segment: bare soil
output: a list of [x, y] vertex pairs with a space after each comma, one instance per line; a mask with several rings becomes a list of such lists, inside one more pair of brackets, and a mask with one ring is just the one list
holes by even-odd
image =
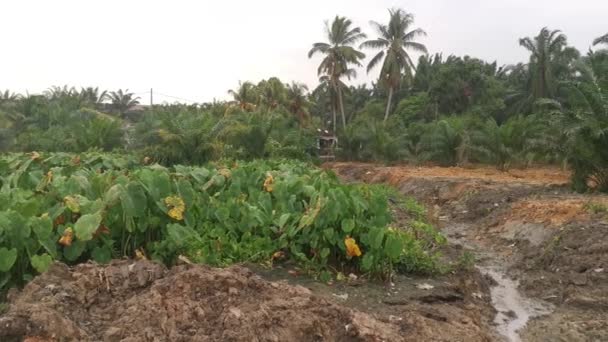
[[406, 326], [400, 322], [383, 322], [361, 312], [341, 307], [316, 296], [304, 287], [265, 281], [246, 268], [236, 266], [225, 269], [215, 269], [203, 266], [180, 266], [167, 270], [164, 266], [147, 261], [125, 261], [113, 261], [108, 267], [85, 263], [72, 268], [59, 264], [53, 265], [49, 271], [35, 279], [11, 299], [9, 312], [0, 318], [0, 340], [5, 341], [26, 339], [43, 341], [399, 341]]
[[[568, 173], [561, 170], [548, 168], [512, 171], [505, 173], [483, 167], [467, 169], [457, 168], [389, 167], [366, 164], [333, 163], [326, 165], [347, 180], [389, 184], [425, 203], [431, 216], [453, 243], [459, 244], [476, 254], [480, 271], [499, 269], [518, 286], [517, 290], [534, 310], [541, 305], [538, 316], [532, 315], [524, 328], [505, 338], [514, 341], [608, 341], [608, 214], [604, 211], [608, 204], [606, 195], [573, 193], [567, 185]], [[512, 314], [497, 308], [497, 317], [507, 317], [508, 324], [517, 320]], [[497, 322], [497, 330], [502, 331], [501, 326]]]

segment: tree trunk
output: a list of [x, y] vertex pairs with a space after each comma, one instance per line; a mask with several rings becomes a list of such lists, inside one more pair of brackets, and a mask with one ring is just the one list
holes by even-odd
[[386, 122], [388, 118], [390, 110], [392, 100], [393, 92], [393, 88], [391, 87], [389, 87], [389, 94], [386, 109], [384, 120], [384, 122]]
[[333, 132], [331, 133], [335, 134], [336, 130], [336, 105], [333, 100], [331, 104], [332, 110], [332, 118]]
[[342, 97], [341, 89], [337, 88], [338, 98], [341, 115], [342, 122], [344, 130], [346, 127], [346, 122], [345, 118], [344, 107]]

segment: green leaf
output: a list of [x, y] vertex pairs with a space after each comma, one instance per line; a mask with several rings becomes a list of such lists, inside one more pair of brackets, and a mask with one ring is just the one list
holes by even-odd
[[91, 254], [94, 261], [104, 264], [110, 262], [112, 258], [112, 253], [110, 249], [106, 247], [98, 247], [94, 248]]
[[384, 236], [385, 228], [373, 228], [370, 232], [370, 239], [371, 247], [374, 249], [380, 249], [384, 240]]
[[101, 212], [98, 212], [94, 214], [89, 214], [81, 216], [75, 224], [74, 227], [75, 236], [80, 240], [84, 241], [88, 241], [92, 239], [94, 233], [98, 228], [102, 220]]
[[0, 248], [0, 272], [8, 272], [13, 266], [16, 261], [17, 257], [17, 249], [13, 248], [9, 250], [5, 247], [1, 247], [3, 248]]
[[366, 272], [371, 271], [374, 263], [374, 255], [370, 253], [366, 253], [361, 260], [361, 264], [362, 270]]
[[46, 254], [40, 255], [33, 255], [30, 260], [31, 264], [38, 273], [43, 273], [48, 270], [53, 261], [52, 257], [48, 254], [44, 253]]
[[287, 213], [283, 214], [282, 214], [279, 219], [279, 227], [282, 228], [286, 225], [288, 221], [291, 216], [291, 214]]
[[45, 240], [51, 238], [53, 228], [53, 224], [51, 218], [47, 216], [48, 217], [32, 217], [30, 220], [30, 224], [34, 232], [39, 240]]
[[321, 248], [320, 254], [321, 258], [325, 259], [329, 256], [330, 252], [330, 249], [328, 248], [323, 248], [322, 250]]
[[355, 223], [353, 219], [345, 219], [343, 220], [342, 221], [342, 229], [345, 233], [349, 233], [352, 232], [355, 227]]
[[327, 241], [331, 242], [332, 244], [334, 241], [334, 236], [335, 230], [332, 228], [328, 228], [323, 230], [323, 233]]
[[387, 254], [392, 260], [396, 260], [397, 259], [402, 255], [403, 251], [403, 244], [401, 240], [396, 236], [393, 234], [389, 234], [387, 237], [385, 245], [385, 250]]
[[104, 198], [104, 202], [106, 206], [110, 207], [115, 205], [119, 201], [121, 196], [124, 192], [124, 188], [121, 184], [117, 184], [113, 186], [105, 193]]
[[74, 261], [78, 259], [82, 254], [86, 246], [85, 242], [83, 241], [74, 241], [71, 245], [64, 248], [64, 252], [63, 253], [65, 258], [69, 261]]
[[136, 183], [131, 183], [127, 184], [126, 191], [122, 193], [120, 197], [123, 210], [124, 214], [128, 217], [144, 217], [146, 213], [147, 203], [147, 199], [144, 191], [142, 187]]

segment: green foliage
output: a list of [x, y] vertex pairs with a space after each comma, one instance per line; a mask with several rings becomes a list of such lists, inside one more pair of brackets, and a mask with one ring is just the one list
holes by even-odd
[[[133, 157], [98, 153], [87, 153], [79, 155], [35, 153], [30, 155], [13, 154], [0, 157], [0, 287], [22, 284], [37, 273], [45, 271], [55, 260], [70, 263], [92, 260], [106, 262], [113, 258], [136, 255], [136, 251], [170, 264], [181, 254], [195, 261], [220, 266], [242, 261], [263, 262], [271, 261], [278, 252], [308, 268], [319, 271], [338, 266], [384, 275], [390, 274], [396, 269], [429, 271], [425, 254], [430, 247], [426, 241], [418, 241], [418, 236], [430, 230], [421, 223], [407, 232], [386, 229], [392, 219], [388, 206], [386, 191], [375, 186], [341, 184], [334, 175], [299, 162], [287, 161], [258, 161], [236, 164], [229, 168], [221, 166], [175, 166], [168, 168], [157, 165], [146, 166], [137, 163]], [[362, 255], [351, 254], [346, 247], [346, 238], [352, 238]]]

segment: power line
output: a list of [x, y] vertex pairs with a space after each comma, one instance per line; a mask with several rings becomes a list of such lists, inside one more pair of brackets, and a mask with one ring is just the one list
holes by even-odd
[[200, 101], [193, 100], [184, 98], [181, 97], [164, 94], [157, 91], [156, 94], [175, 99], [189, 102], [196, 103], [200, 103]]

